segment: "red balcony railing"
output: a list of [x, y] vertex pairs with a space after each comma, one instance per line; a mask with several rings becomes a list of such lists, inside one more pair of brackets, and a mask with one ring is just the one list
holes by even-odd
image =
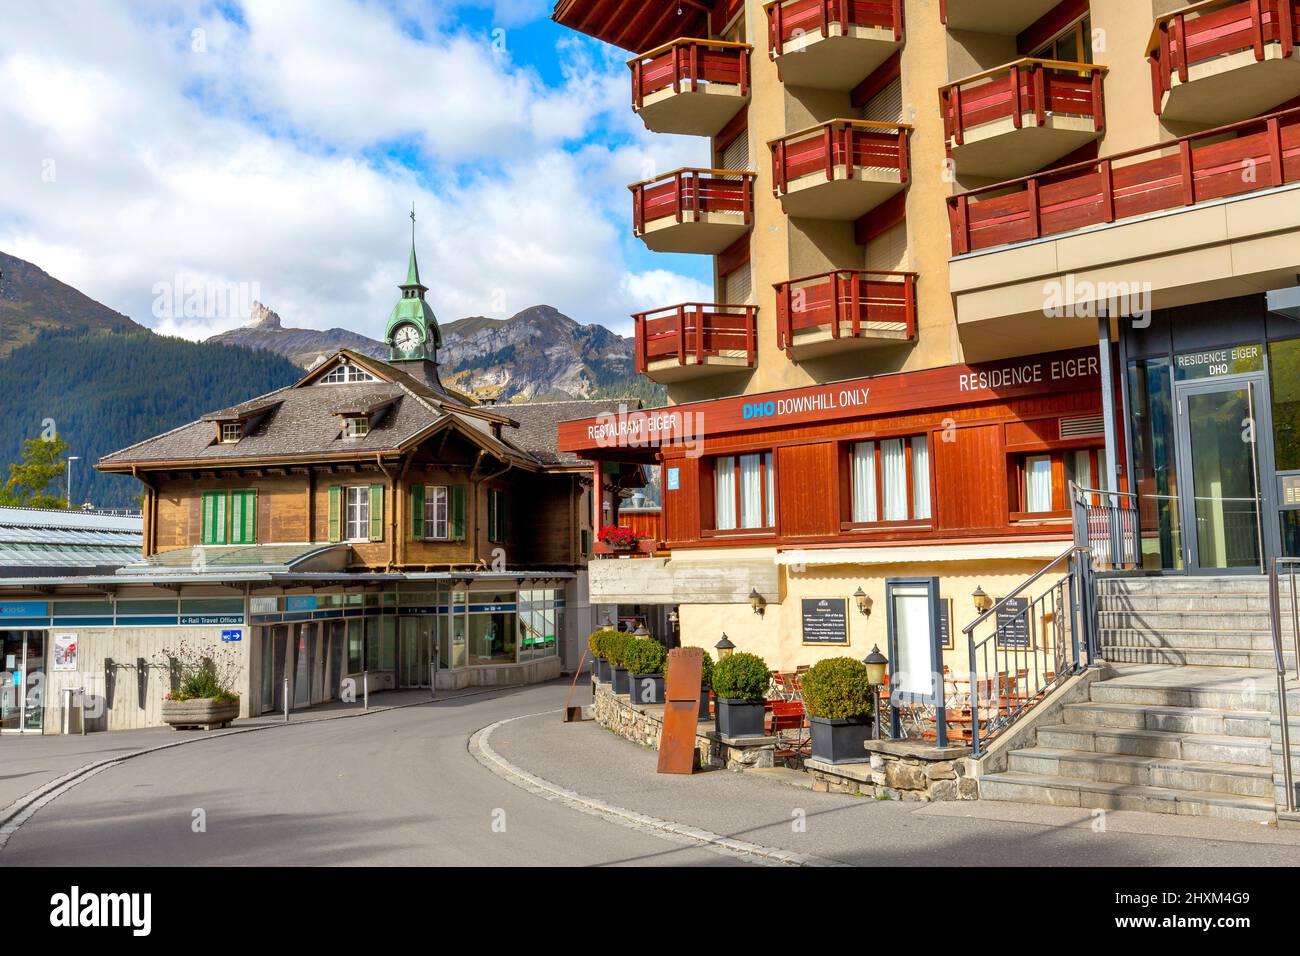
[[902, 0], [777, 0], [766, 5], [769, 31], [769, 55], [774, 59], [779, 55], [785, 43], [794, 38], [816, 32], [826, 38], [831, 24], [838, 24], [843, 32], [853, 25], [892, 29], [895, 42], [903, 40], [903, 21]]
[[1190, 66], [1223, 55], [1253, 50], [1256, 61], [1264, 60], [1266, 43], [1279, 42], [1283, 58], [1290, 57], [1297, 41], [1297, 28], [1300, 21], [1300, 0], [1205, 0], [1161, 17], [1156, 23], [1148, 48], [1148, 58], [1151, 65], [1155, 113], [1162, 113], [1164, 94], [1171, 91], [1172, 77], [1176, 72], [1181, 83], [1188, 83]]
[[[1060, 234], [1091, 226], [1266, 189], [1300, 181], [1300, 107], [1145, 147], [954, 195], [948, 199], [954, 256], [1003, 244]], [[1146, 154], [1152, 158], [1128, 162]]]
[[779, 199], [790, 181], [818, 171], [825, 171], [828, 180], [835, 179], [837, 167], [845, 170], [844, 178], [852, 178], [858, 168], [875, 168], [898, 169], [902, 184], [907, 184], [909, 176], [908, 125], [857, 120], [837, 119], [769, 142], [773, 164], [773, 192]]
[[745, 225], [752, 223], [754, 172], [733, 170], [682, 168], [659, 177], [629, 186], [633, 196], [633, 215], [635, 232], [638, 236], [644, 233], [648, 222], [668, 217], [679, 223], [698, 220], [702, 215], [710, 213], [733, 213]]
[[839, 270], [790, 280], [776, 285], [778, 347], [784, 350], [792, 345], [797, 332], [829, 326], [832, 338], [841, 338], [845, 322], [851, 325], [851, 337], [868, 337], [877, 332], [905, 332], [908, 341], [916, 336], [916, 273], [854, 270]]
[[705, 359], [725, 351], [744, 352], [749, 366], [753, 365], [756, 349], [756, 306], [709, 303], [685, 303], [633, 315], [635, 326], [635, 358], [637, 374], [645, 374], [650, 362], [675, 357], [679, 365], [686, 365], [688, 357], [694, 357], [696, 364], [703, 364]]
[[633, 109], [640, 110], [647, 95], [669, 88], [675, 93], [698, 91], [703, 84], [722, 83], [738, 85], [741, 96], [748, 95], [749, 89], [751, 44], [682, 38], [626, 61], [632, 72], [632, 91]]
[[964, 144], [964, 133], [968, 128], [1010, 117], [1016, 130], [1022, 127], [1024, 114], [1033, 113], [1035, 126], [1044, 126], [1048, 112], [1090, 117], [1098, 133], [1104, 132], [1104, 112], [1102, 82], [1106, 67], [1089, 64], [1024, 58], [939, 88], [946, 140], [957, 146]]

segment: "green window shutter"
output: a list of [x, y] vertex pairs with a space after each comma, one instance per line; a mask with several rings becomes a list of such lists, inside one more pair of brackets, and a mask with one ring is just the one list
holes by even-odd
[[488, 512], [487, 521], [488, 538], [489, 542], [496, 542], [499, 540], [497, 522], [498, 522], [497, 493], [495, 489], [488, 489], [487, 498], [487, 508]]
[[419, 540], [425, 538], [425, 504], [426, 490], [423, 484], [412, 485], [410, 492], [411, 512], [411, 534], [413, 539]]
[[466, 534], [465, 509], [465, 485], [454, 485], [449, 488], [450, 508], [451, 539], [457, 541], [464, 541]]
[[231, 543], [252, 545], [256, 543], [256, 508], [257, 492], [253, 490], [231, 492]]
[[202, 497], [201, 540], [202, 545], [214, 544], [215, 503], [215, 493], [204, 493]]
[[384, 486], [380, 484], [374, 484], [370, 486], [369, 541], [383, 541], [383, 534], [384, 500], [383, 496]]
[[228, 542], [229, 513], [229, 494], [225, 492], [216, 492], [214, 496], [213, 519], [212, 530], [213, 534], [210, 544], [223, 545]]
[[342, 490], [341, 486], [334, 485], [328, 488], [328, 538], [330, 542], [338, 542], [342, 540], [341, 506]]
[[505, 491], [499, 491], [497, 509], [498, 537], [499, 542], [504, 543], [508, 540], [509, 523], [508, 516], [509, 510], [507, 497]]

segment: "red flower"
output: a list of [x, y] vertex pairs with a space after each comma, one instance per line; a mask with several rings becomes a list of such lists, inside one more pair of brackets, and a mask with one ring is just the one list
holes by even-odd
[[600, 529], [597, 536], [599, 541], [611, 547], [632, 547], [636, 545], [639, 536], [630, 528], [618, 526], [608, 526]]

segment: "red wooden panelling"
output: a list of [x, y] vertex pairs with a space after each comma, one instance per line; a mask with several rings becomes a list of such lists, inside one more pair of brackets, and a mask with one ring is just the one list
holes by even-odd
[[754, 173], [738, 170], [724, 178], [714, 174], [715, 170], [684, 169], [671, 172], [658, 179], [632, 185], [634, 231], [637, 236], [644, 234], [648, 222], [672, 217], [678, 224], [711, 213], [733, 213], [745, 226], [752, 222]]
[[1097, 131], [1104, 129], [1104, 112], [1100, 81], [1106, 67], [1078, 63], [1078, 69], [1068, 69], [1043, 60], [1025, 59], [1007, 65], [991, 76], [981, 74], [977, 79], [950, 84], [939, 90], [946, 137], [956, 145], [963, 144], [965, 131], [972, 127], [1010, 117], [1017, 129], [1023, 124], [1025, 114], [1032, 114], [1031, 125], [1039, 124], [1048, 111], [1091, 118]]
[[998, 424], [958, 429], [941, 435], [932, 444], [937, 499], [934, 510], [937, 529], [941, 531], [1002, 528], [1007, 525], [1008, 513], [1006, 457], [1003, 445], [1003, 429]]
[[646, 96], [671, 87], [675, 93], [686, 91], [693, 92], [710, 83], [725, 83], [739, 86], [741, 95], [747, 95], [749, 88], [749, 63], [751, 50], [748, 45], [691, 39], [680, 41], [628, 61], [632, 76], [632, 97], [634, 109], [640, 109]]
[[695, 303], [685, 303], [649, 312], [634, 314], [636, 367], [639, 374], [645, 374], [649, 362], [671, 357], [683, 366], [692, 355], [697, 363], [706, 357], [718, 355], [722, 350], [745, 352], [749, 365], [753, 365], [756, 348], [756, 306]]
[[902, 0], [782, 0], [767, 7], [769, 38], [769, 55], [774, 58], [781, 52], [785, 43], [798, 36], [811, 33], [827, 36], [831, 24], [838, 24], [842, 29], [854, 25], [892, 29], [895, 41], [903, 40], [903, 23]]
[[778, 511], [778, 530], [782, 536], [804, 537], [836, 534], [838, 529], [839, 476], [836, 442], [779, 447], [776, 454]]
[[908, 125], [840, 119], [769, 142], [773, 166], [773, 192], [779, 199], [790, 180], [821, 171], [829, 178], [853, 178], [858, 168], [898, 169], [901, 183], [906, 185], [909, 179]]
[[[797, 331], [827, 326], [835, 339], [843, 335], [842, 324], [849, 323], [851, 336], [869, 336], [879, 331], [903, 331], [909, 340], [916, 336], [916, 273], [869, 272], [858, 270], [843, 270], [788, 281], [776, 285], [778, 346], [784, 350], [789, 348]], [[882, 322], [887, 329], [878, 328]]]

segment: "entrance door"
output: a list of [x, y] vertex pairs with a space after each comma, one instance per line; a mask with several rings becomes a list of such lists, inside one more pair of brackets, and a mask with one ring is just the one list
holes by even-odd
[[296, 650], [293, 707], [305, 707], [311, 704], [311, 689], [316, 651], [316, 624], [301, 624], [296, 627]]
[[423, 617], [409, 617], [400, 619], [400, 670], [401, 686], [409, 688], [424, 688], [429, 686], [429, 666], [432, 659], [432, 619]]
[[1271, 422], [1266, 381], [1263, 375], [1241, 375], [1205, 382], [1179, 383], [1174, 392], [1178, 410], [1179, 471], [1187, 566], [1192, 573], [1260, 573], [1269, 554], [1276, 553], [1269, 522], [1264, 517], [1274, 513], [1270, 483], [1261, 481], [1261, 475], [1272, 475]]
[[0, 673], [0, 731], [31, 731], [40, 732], [43, 722], [45, 664], [44, 655], [46, 635], [43, 631], [4, 632], [0, 645], [4, 668]]

